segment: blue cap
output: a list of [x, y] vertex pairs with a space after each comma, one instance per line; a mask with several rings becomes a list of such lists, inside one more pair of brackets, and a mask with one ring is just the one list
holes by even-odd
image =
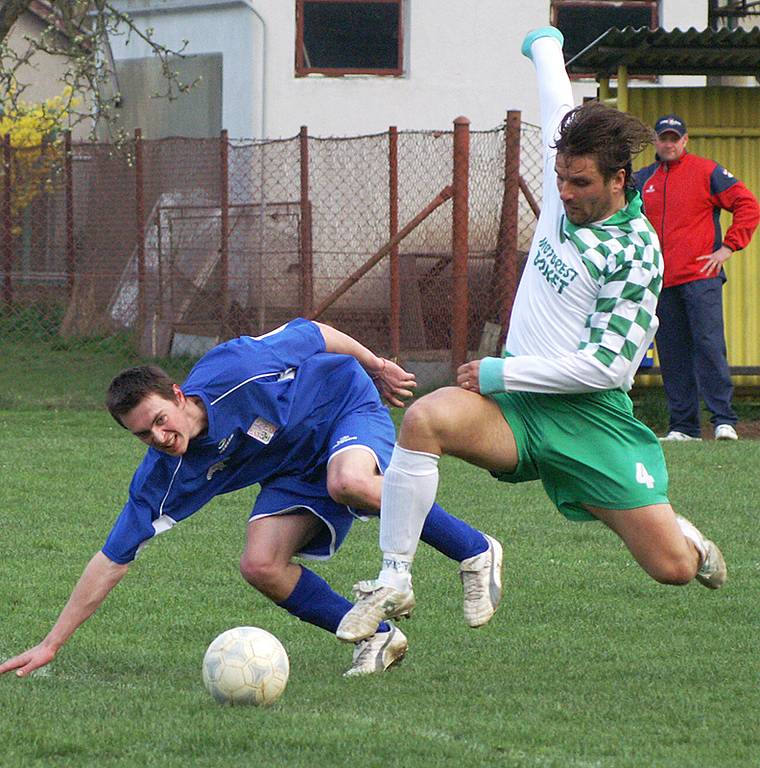
[[654, 127], [655, 132], [658, 136], [666, 132], [675, 132], [682, 138], [687, 132], [686, 123], [677, 115], [671, 114], [660, 117], [657, 121]]

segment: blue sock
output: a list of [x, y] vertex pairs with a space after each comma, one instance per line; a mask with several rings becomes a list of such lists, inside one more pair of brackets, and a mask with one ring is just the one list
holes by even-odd
[[482, 533], [463, 521], [449, 514], [438, 504], [434, 503], [425, 521], [420, 539], [448, 557], [458, 562], [483, 552], [488, 548], [488, 542]]
[[[276, 604], [301, 620], [307, 622], [331, 632], [335, 633], [342, 618], [352, 608], [352, 603], [344, 597], [333, 591], [327, 582], [315, 573], [301, 565], [301, 575], [290, 596], [283, 601]], [[386, 632], [391, 629], [385, 621], [378, 626], [378, 632]]]

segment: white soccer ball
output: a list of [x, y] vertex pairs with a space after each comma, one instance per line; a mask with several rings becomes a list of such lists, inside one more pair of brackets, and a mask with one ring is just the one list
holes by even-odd
[[270, 706], [282, 695], [289, 677], [289, 659], [283, 646], [275, 636], [263, 629], [254, 627], [236, 627], [221, 633], [209, 646], [204, 656], [202, 668], [203, 681], [207, 689], [218, 703], [228, 705], [252, 704], [258, 706]]

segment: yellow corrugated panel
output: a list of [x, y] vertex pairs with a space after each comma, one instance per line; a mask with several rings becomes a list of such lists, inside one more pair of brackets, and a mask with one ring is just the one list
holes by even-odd
[[[633, 88], [629, 90], [629, 112], [639, 116], [651, 125], [663, 114], [676, 113], [686, 121], [689, 133], [689, 150], [696, 154], [711, 158], [728, 169], [760, 198], [760, 88], [740, 87], [708, 87], [704, 88]], [[729, 363], [734, 366], [760, 366], [760, 229], [748, 248], [732, 257], [726, 265], [728, 281], [724, 290], [724, 310]], [[738, 385], [759, 385], [760, 377], [736, 376], [733, 382]], [[638, 168], [654, 161], [654, 152], [650, 148], [633, 167]], [[731, 219], [730, 214], [723, 213], [721, 219], [724, 233]]]

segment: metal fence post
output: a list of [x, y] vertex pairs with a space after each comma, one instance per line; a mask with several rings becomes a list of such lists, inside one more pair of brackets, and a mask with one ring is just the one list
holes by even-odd
[[494, 267], [494, 285], [493, 298], [495, 313], [501, 329], [500, 344], [506, 338], [516, 287], [520, 177], [520, 147], [521, 115], [520, 111], [509, 110], [505, 122], [505, 161], [504, 184], [499, 232]]
[[304, 316], [309, 316], [313, 309], [313, 268], [311, 214], [311, 204], [309, 198], [309, 163], [308, 130], [306, 126], [302, 126], [299, 133], [300, 147], [300, 255], [301, 279], [301, 291], [300, 302]]
[[228, 130], [222, 129], [220, 136], [220, 278], [221, 300], [220, 337], [223, 341], [227, 335], [230, 303], [229, 298], [229, 203]]
[[468, 327], [468, 237], [469, 199], [468, 195], [469, 173], [469, 130], [470, 122], [468, 118], [460, 116], [454, 122], [453, 175], [452, 247], [453, 257], [452, 312], [452, 354], [451, 363], [453, 373], [467, 359]]
[[6, 308], [10, 309], [13, 299], [13, 291], [11, 274], [13, 263], [12, 218], [12, 209], [11, 204], [12, 194], [12, 163], [10, 133], [6, 133], [3, 142], [3, 219], [2, 245], [4, 277], [3, 294], [3, 301]]
[[137, 321], [136, 325], [138, 346], [140, 346], [145, 323], [146, 302], [145, 289], [145, 209], [143, 175], [143, 150], [141, 129], [137, 128], [134, 132], [135, 152], [135, 192], [136, 214], [136, 247], [138, 292]]
[[[399, 248], [397, 243], [391, 248], [389, 256], [390, 294], [390, 328], [391, 354], [394, 360], [398, 360], [400, 353], [400, 307], [401, 303], [400, 290], [399, 257]], [[392, 240], [398, 232], [398, 134], [396, 126], [390, 126], [389, 131], [389, 238]]]
[[75, 278], [74, 222], [73, 172], [71, 130], [66, 130], [64, 136], [64, 174], [65, 196], [65, 256], [67, 291], [69, 301], [73, 297]]

